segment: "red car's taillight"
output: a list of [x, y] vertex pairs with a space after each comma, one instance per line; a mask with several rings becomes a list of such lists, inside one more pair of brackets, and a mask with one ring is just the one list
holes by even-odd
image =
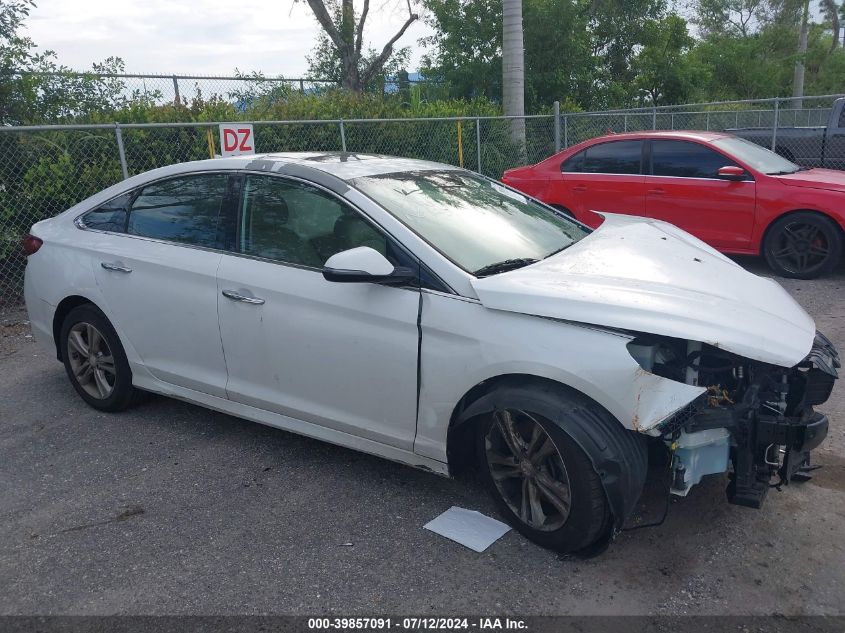
[[23, 249], [26, 256], [32, 255], [39, 250], [43, 243], [41, 239], [30, 234], [27, 234], [23, 239]]

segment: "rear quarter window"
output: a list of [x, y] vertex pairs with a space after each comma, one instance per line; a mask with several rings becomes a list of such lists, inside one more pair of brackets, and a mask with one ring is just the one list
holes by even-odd
[[129, 203], [133, 194], [131, 192], [122, 195], [109, 201], [90, 211], [83, 216], [82, 221], [85, 227], [89, 229], [121, 233], [125, 231]]

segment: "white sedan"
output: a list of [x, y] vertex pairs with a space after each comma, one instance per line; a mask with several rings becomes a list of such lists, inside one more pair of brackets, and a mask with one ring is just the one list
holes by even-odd
[[479, 469], [506, 518], [534, 542], [562, 551], [598, 549], [626, 523], [643, 489], [649, 459], [663, 460], [673, 472], [666, 491], [683, 496], [705, 475], [731, 470], [730, 501], [759, 508], [772, 480], [804, 476], [810, 452], [827, 435], [828, 419], [812, 408], [828, 399], [839, 365], [837, 352], [793, 299], [777, 283], [754, 276], [690, 235], [659, 221], [610, 215], [595, 232], [542, 204], [483, 176], [442, 164], [381, 156], [316, 153], [235, 157], [173, 165], [130, 178], [33, 227], [27, 239], [26, 301], [34, 333], [64, 364], [73, 387], [90, 406], [110, 412], [129, 407], [141, 391], [155, 392], [446, 475], [471, 466]]

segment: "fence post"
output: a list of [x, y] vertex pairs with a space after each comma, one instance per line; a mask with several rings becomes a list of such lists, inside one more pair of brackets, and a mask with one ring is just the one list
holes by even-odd
[[569, 116], [568, 115], [564, 115], [564, 148], [568, 148], [569, 145], [568, 140], [568, 120]]
[[178, 82], [178, 78], [174, 75], [172, 78], [174, 89], [174, 104], [179, 106], [181, 102]]
[[300, 92], [303, 94], [305, 94], [304, 84], [304, 80], [303, 79], [299, 79]]
[[652, 129], [656, 131], [656, 119], [657, 115], [656, 108], [654, 105], [652, 108]]
[[670, 114], [670, 127], [673, 132], [675, 128], [674, 124], [674, 121], [675, 113], [673, 112], [671, 113]]
[[456, 127], [457, 127], [457, 146], [459, 163], [459, 167], [464, 168], [463, 148], [462, 137], [462, 120], [458, 119]]
[[477, 157], [477, 172], [482, 174], [482, 158], [481, 145], [480, 122], [482, 120], [478, 117], [476, 117], [475, 125], [476, 135]]
[[123, 178], [124, 180], [128, 178], [128, 170], [125, 152], [120, 124], [116, 122], [115, 125], [115, 133], [121, 167]]
[[627, 113], [623, 115], [623, 131], [626, 132], [628, 131], [628, 115]]
[[774, 103], [774, 116], [772, 134], [771, 151], [775, 151], [776, 147], [777, 135], [777, 131], [779, 120], [779, 101], [777, 98]]
[[343, 119], [339, 119], [339, 127], [341, 140], [342, 150], [345, 154], [347, 152], [346, 141], [345, 128]]
[[710, 129], [710, 114], [709, 110], [706, 114], [706, 131], [709, 131]]
[[554, 128], [554, 149], [555, 153], [559, 152], [561, 148], [560, 125], [560, 101], [554, 101], [553, 104]]

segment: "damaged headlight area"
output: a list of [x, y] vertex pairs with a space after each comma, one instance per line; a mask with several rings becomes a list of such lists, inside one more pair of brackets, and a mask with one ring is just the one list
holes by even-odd
[[744, 358], [707, 344], [659, 336], [641, 335], [628, 343], [628, 350], [642, 369], [661, 377], [706, 389], [701, 396], [657, 426], [661, 439], [670, 451], [672, 474], [671, 493], [684, 496], [705, 475], [730, 471], [730, 483], [726, 492], [731, 503], [757, 508], [761, 506], [770, 487], [808, 476], [811, 450], [817, 447], [827, 434], [828, 418], [812, 408], [829, 399], [841, 363], [837, 350], [823, 334], [817, 332], [810, 354], [794, 367], [785, 368]]

